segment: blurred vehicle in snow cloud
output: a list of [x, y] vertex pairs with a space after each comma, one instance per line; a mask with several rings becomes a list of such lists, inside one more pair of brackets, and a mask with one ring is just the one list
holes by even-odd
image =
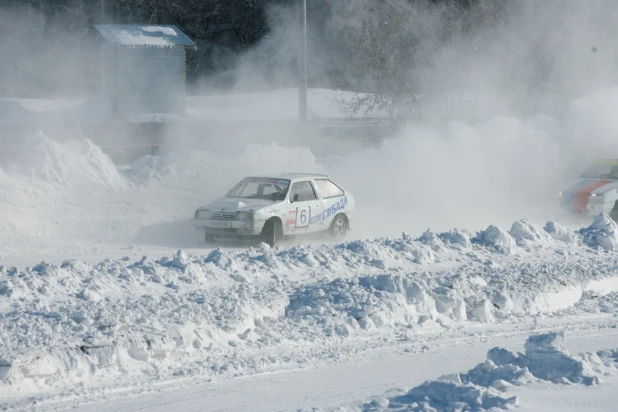
[[575, 181], [571, 187], [559, 193], [562, 207], [573, 214], [581, 216], [596, 216], [602, 212], [608, 213], [614, 220], [618, 220], [618, 159], [599, 159], [590, 167]]
[[197, 229], [204, 231], [206, 243], [214, 243], [217, 238], [234, 239], [258, 239], [272, 246], [278, 243], [286, 237], [319, 233], [328, 234], [337, 239], [342, 239], [350, 229], [350, 223], [354, 210], [354, 200], [351, 194], [333, 181], [327, 175], [296, 173], [246, 177], [230, 190], [224, 197], [196, 210], [192, 223]]

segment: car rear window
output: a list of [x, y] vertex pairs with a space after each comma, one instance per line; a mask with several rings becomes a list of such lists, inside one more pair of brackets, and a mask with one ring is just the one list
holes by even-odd
[[331, 181], [324, 179], [319, 179], [321, 180], [316, 180], [316, 184], [323, 199], [324, 198], [329, 198], [342, 196], [344, 195], [344, 191]]

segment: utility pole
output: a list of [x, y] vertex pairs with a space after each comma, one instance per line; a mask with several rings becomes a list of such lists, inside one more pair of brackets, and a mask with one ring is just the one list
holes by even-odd
[[45, 29], [45, 24], [46, 22], [44, 5], [43, 0], [40, 0], [39, 3], [39, 10], [40, 22], [40, 26], [42, 33]]
[[100, 0], [100, 22], [103, 23], [108, 23], [108, 21], [106, 21], [106, 1], [104, 0]]
[[298, 60], [299, 62], [299, 119], [303, 122], [307, 120], [307, 9], [306, 0], [299, 0], [300, 6], [300, 44]]

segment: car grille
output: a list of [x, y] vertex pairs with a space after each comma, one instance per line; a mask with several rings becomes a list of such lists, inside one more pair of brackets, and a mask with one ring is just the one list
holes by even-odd
[[234, 220], [236, 216], [236, 212], [213, 212], [211, 215], [211, 219], [216, 220]]

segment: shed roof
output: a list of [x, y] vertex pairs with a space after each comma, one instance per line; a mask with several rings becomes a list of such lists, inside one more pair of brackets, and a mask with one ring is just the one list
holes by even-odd
[[108, 42], [115, 45], [137, 47], [176, 47], [180, 46], [187, 47], [196, 47], [195, 43], [174, 25], [146, 25], [124, 24], [98, 24], [93, 26]]

